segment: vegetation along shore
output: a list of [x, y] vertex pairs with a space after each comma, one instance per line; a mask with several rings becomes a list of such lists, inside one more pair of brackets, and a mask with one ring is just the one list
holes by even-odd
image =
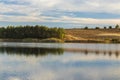
[[70, 42], [87, 43], [120, 43], [120, 32], [119, 25], [117, 25], [114, 27], [110, 26], [102, 28], [98, 27], [92, 28], [87, 27], [83, 28], [79, 28], [65, 29], [56, 27], [52, 28], [48, 28], [50, 27], [35, 25], [37, 26], [32, 26], [26, 25], [28, 26], [15, 26], [1, 27], [0, 30], [0, 41], [3, 42], [54, 42], [52, 43], [57, 42]]

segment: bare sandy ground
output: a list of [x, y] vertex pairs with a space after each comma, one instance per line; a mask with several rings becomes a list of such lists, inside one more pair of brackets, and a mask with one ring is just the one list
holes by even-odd
[[100, 33], [102, 34], [98, 34], [98, 36], [116, 36], [120, 37], [120, 34], [118, 33]]
[[87, 40], [85, 39], [80, 37], [76, 37], [71, 35], [65, 35], [65, 39], [63, 40]]
[[71, 36], [67, 36], [67, 40], [71, 39], [75, 40], [73, 39], [77, 40], [75, 39], [79, 39], [82, 40], [80, 39], [93, 40], [98, 40], [111, 39], [120, 39], [120, 29], [86, 29], [88, 30], [84, 29], [66, 29], [65, 31], [66, 35], [70, 35]]

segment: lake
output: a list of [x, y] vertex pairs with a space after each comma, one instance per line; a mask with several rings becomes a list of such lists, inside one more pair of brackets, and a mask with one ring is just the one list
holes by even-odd
[[120, 51], [120, 44], [100, 44], [74, 43], [28, 43], [17, 43], [1, 42], [0, 45], [0, 80], [120, 80], [120, 55], [119, 57]]

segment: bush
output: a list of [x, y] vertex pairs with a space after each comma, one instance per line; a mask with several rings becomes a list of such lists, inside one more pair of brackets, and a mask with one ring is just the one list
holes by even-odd
[[109, 29], [112, 29], [112, 26], [109, 26]]
[[114, 43], [119, 43], [120, 41], [119, 39], [112, 39], [111, 42]]
[[104, 29], [107, 29], [107, 27], [104, 27]]
[[87, 25], [84, 29], [88, 29]]
[[94, 28], [97, 29], [101, 29], [98, 27]]
[[120, 26], [118, 24], [114, 27], [117, 29], [120, 28]]

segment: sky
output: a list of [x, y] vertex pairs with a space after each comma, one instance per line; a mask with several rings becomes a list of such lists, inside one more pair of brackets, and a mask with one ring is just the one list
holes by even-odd
[[17, 25], [43, 25], [52, 27], [56, 27], [73, 28], [79, 28], [87, 26], [92, 27], [100, 26], [98, 27], [109, 26], [109, 25], [113, 26], [117, 24], [120, 24], [120, 0], [0, 0], [0, 26]]

